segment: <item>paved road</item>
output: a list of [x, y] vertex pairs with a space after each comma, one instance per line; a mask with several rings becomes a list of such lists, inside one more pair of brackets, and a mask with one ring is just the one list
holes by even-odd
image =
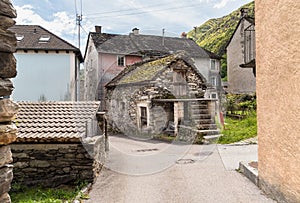
[[[90, 191], [90, 199], [85, 203], [98, 203], [102, 202], [106, 203], [117, 202], [133, 203], [150, 202], [206, 203], [220, 203], [225, 202], [236, 203], [240, 202], [245, 203], [255, 203], [274, 202], [267, 198], [255, 185], [242, 175], [234, 170], [235, 166], [238, 166], [238, 161], [233, 157], [235, 153], [240, 153], [237, 159], [245, 159], [240, 161], [247, 161], [255, 158], [256, 145], [243, 146], [211, 145], [172, 145], [165, 143], [150, 141], [141, 141], [118, 137], [110, 137], [110, 152], [106, 166]], [[248, 153], [242, 152], [246, 150]]]

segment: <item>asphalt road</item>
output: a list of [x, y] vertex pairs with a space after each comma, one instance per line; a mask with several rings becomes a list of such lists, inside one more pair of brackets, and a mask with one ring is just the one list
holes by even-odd
[[241, 174], [235, 171], [239, 161], [250, 161], [257, 158], [256, 153], [257, 145], [234, 146], [220, 145], [187, 145], [173, 144], [151, 141], [141, 141], [120, 137], [110, 137], [110, 152], [105, 167], [101, 173], [89, 194], [90, 198], [86, 203], [98, 203], [102, 202], [107, 203], [119, 202], [126, 203], [153, 203], [157, 202], [194, 203], [220, 203], [224, 202], [235, 203], [254, 203], [275, 202], [268, 198], [251, 182]]

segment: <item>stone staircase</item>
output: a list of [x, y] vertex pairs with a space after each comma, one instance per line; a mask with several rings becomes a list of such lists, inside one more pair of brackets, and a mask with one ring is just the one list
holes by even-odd
[[212, 114], [209, 109], [208, 102], [210, 101], [195, 101], [189, 103], [189, 115], [193, 125], [198, 133], [202, 134], [204, 138], [204, 141], [206, 141], [210, 142], [216, 139], [220, 136], [220, 132], [216, 124], [215, 118]]

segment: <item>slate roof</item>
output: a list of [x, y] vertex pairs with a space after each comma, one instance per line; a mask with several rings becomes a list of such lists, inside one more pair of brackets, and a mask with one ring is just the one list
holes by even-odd
[[142, 82], [147, 82], [155, 80], [155, 79], [159, 74], [173, 63], [179, 60], [182, 60], [187, 64], [194, 69], [194, 70], [198, 75], [198, 76], [202, 78], [203, 82], [206, 82], [205, 78], [202, 75], [193, 64], [193, 63], [189, 58], [186, 53], [187, 52], [180, 52], [178, 53], [156, 59], [145, 61], [139, 62], [128, 66], [106, 85], [106, 87], [116, 86], [117, 85], [134, 84]]
[[16, 118], [15, 123], [18, 129], [17, 140], [16, 142], [79, 142], [81, 137], [85, 136], [86, 130], [86, 123], [95, 117], [96, 113], [98, 110], [100, 102], [62, 102], [55, 101], [51, 102], [17, 102], [20, 108]]
[[140, 55], [139, 54], [151, 51], [160, 52], [164, 54], [171, 54], [180, 51], [186, 51], [190, 56], [195, 57], [206, 58], [208, 57], [221, 58], [216, 55], [200, 47], [197, 43], [190, 39], [185, 38], [171, 37], [165, 37], [161, 36], [149, 35], [135, 34], [131, 33], [128, 35], [120, 35], [103, 33], [91, 32], [90, 37], [93, 41], [96, 47], [98, 52], [104, 53], [121, 54], [127, 55], [134, 54]]
[[[74, 51], [80, 59], [81, 60], [83, 60], [81, 53], [79, 49], [68, 42], [52, 33], [46, 29], [38, 25], [15, 25], [12, 27], [8, 29], [15, 33], [17, 38], [22, 39], [17, 41], [17, 50], [38, 50], [59, 51]], [[49, 40], [40, 41], [41, 37], [45, 39], [49, 38]]]

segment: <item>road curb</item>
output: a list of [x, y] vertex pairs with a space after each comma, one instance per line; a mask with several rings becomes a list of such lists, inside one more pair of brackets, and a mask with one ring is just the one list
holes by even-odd
[[245, 176], [252, 182], [257, 186], [258, 186], [258, 172], [257, 168], [255, 168], [249, 165], [249, 163], [240, 162], [239, 165], [239, 171]]

